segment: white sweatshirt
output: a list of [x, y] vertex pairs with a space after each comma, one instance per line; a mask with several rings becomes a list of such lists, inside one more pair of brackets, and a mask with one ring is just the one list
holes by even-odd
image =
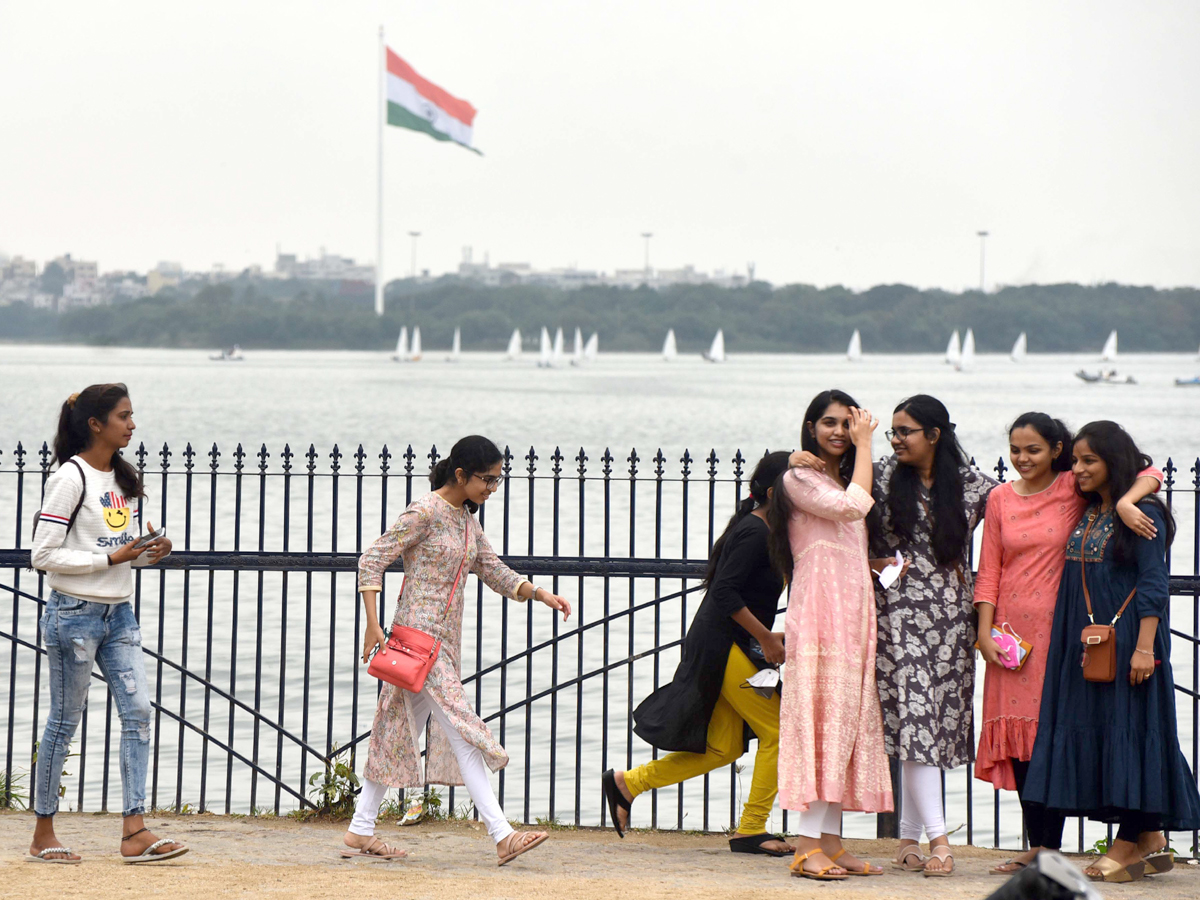
[[124, 601], [133, 594], [132, 566], [149, 565], [149, 554], [145, 553], [132, 563], [109, 565], [108, 556], [122, 546], [133, 542], [141, 536], [140, 499], [125, 497], [112, 472], [95, 470], [78, 455], [74, 459], [86, 475], [86, 495], [75, 521], [68, 532], [67, 525], [85, 487], [74, 464], [63, 464], [46, 481], [40, 520], [32, 548], [32, 566], [47, 571], [49, 587], [62, 593], [89, 601], [112, 604]]

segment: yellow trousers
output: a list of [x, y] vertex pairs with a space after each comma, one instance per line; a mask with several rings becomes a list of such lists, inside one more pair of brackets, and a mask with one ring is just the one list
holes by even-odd
[[703, 753], [675, 752], [624, 773], [625, 784], [634, 796], [651, 789], [677, 784], [734, 762], [743, 755], [744, 722], [749, 725], [759, 740], [750, 792], [743, 809], [738, 832], [749, 835], [764, 833], [778, 790], [778, 763], [780, 698], [777, 692], [768, 699], [742, 684], [758, 670], [735, 643], [728, 656], [720, 695], [711, 717], [707, 733], [707, 751]]

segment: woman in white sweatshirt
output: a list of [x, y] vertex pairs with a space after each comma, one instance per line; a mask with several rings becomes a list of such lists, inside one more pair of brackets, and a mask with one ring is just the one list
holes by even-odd
[[63, 403], [54, 445], [57, 468], [45, 484], [43, 504], [34, 528], [32, 564], [47, 573], [51, 592], [40, 623], [48, 657], [50, 709], [37, 757], [33, 807], [38, 818], [27, 860], [73, 865], [82, 859], [57, 839], [52, 821], [58, 807], [61, 772], [86, 701], [94, 663], [98, 665], [109, 687], [121, 719], [120, 769], [123, 787], [123, 827], [120, 851], [125, 862], [161, 861], [188, 852], [182, 843], [157, 837], [144, 826], [145, 787], [150, 741], [150, 702], [138, 624], [129, 601], [133, 593], [132, 565], [155, 564], [170, 552], [172, 542], [164, 536], [140, 544], [142, 484], [134, 467], [119, 454], [128, 445], [135, 427], [128, 392], [124, 384], [92, 385]]

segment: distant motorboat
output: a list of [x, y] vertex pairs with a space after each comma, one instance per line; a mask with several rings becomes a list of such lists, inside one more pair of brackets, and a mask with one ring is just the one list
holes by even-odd
[[722, 363], [726, 361], [725, 341], [722, 329], [719, 329], [716, 334], [708, 351], [704, 352], [702, 355], [705, 360], [716, 363]]
[[402, 326], [397, 342], [396, 349], [392, 357], [393, 361], [402, 362], [407, 361], [409, 352], [408, 335], [408, 331], [407, 326]]
[[1104, 362], [1111, 362], [1116, 360], [1118, 355], [1117, 346], [1118, 339], [1116, 330], [1110, 331], [1110, 333], [1102, 349], [1100, 359]]
[[223, 350], [216, 354], [210, 354], [209, 359], [212, 361], [226, 361], [230, 362], [243, 361], [245, 360], [239, 345], [235, 344], [228, 350]]
[[662, 356], [665, 361], [669, 362], [677, 359], [677, 350], [676, 337], [673, 329], [669, 329], [665, 338], [662, 350]]
[[420, 328], [418, 326], [413, 328], [412, 339], [408, 359], [411, 361], [420, 361], [422, 358], [421, 339]]
[[961, 361], [961, 349], [959, 332], [956, 328], [952, 334], [946, 349], [945, 358], [945, 363], [952, 365], [958, 365]]
[[1189, 379], [1179, 378], [1175, 378], [1175, 386], [1200, 386], [1200, 375]]
[[1019, 363], [1024, 361], [1027, 355], [1027, 337], [1025, 332], [1021, 332], [1015, 342], [1010, 355], [1013, 362]]
[[1084, 370], [1080, 370], [1075, 373], [1075, 376], [1088, 383], [1125, 384], [1137, 384], [1136, 380], [1131, 376], [1121, 377], [1116, 370], [1101, 370], [1094, 372], [1088, 372]]
[[461, 337], [460, 328], [456, 327], [454, 331], [451, 351], [446, 361], [453, 362], [459, 362], [461, 353]]
[[859, 362], [862, 358], [862, 349], [861, 338], [859, 330], [855, 329], [850, 340], [847, 351], [847, 359], [852, 362]]
[[552, 363], [552, 354], [551, 341], [547, 329], [543, 326], [540, 334], [538, 368], [549, 368]]
[[968, 328], [963, 339], [960, 361], [955, 366], [956, 370], [962, 371], [974, 364], [975, 354], [975, 337], [972, 329]]
[[522, 350], [522, 337], [519, 329], [515, 328], [510, 337], [505, 356], [505, 360], [514, 360], [520, 357]]
[[598, 333], [593, 332], [585, 344], [583, 350], [583, 357], [585, 361], [590, 362], [595, 360], [598, 355]]

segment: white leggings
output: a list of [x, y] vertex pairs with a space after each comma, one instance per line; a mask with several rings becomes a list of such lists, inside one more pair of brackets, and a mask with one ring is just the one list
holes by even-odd
[[[444, 712], [426, 691], [422, 691], [411, 699], [413, 718], [420, 731], [424, 731], [429, 717], [433, 716], [449, 739], [465, 785], [477, 811], [493, 840], [498, 843], [515, 831], [508, 822], [491, 786], [490, 774], [479, 749], [465, 740], [451, 725]], [[378, 812], [389, 786], [363, 778], [359, 798], [352, 821], [348, 829], [352, 833], [365, 836], [373, 835]]]
[[814, 801], [809, 806], [808, 810], [799, 813], [798, 833], [803, 836], [818, 839], [824, 834], [840, 835], [842, 807], [840, 803], [821, 801]]
[[930, 840], [946, 835], [942, 795], [942, 771], [937, 767], [910, 760], [902, 761], [902, 798], [900, 836], [902, 840], [921, 841], [922, 829]]

